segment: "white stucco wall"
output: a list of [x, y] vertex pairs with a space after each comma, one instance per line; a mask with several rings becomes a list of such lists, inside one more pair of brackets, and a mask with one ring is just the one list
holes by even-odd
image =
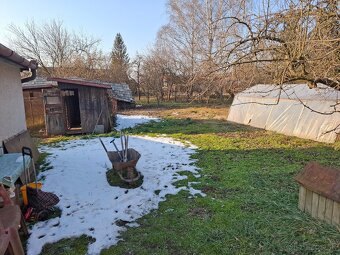
[[0, 146], [4, 140], [26, 129], [25, 113], [24, 106], [22, 87], [19, 67], [3, 61], [4, 60], [0, 59]]

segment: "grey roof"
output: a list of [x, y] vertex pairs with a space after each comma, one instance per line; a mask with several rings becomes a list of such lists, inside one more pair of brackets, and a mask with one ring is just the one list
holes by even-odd
[[23, 89], [42, 88], [50, 87], [54, 86], [58, 86], [58, 81], [56, 80], [64, 80], [82, 82], [93, 83], [102, 85], [111, 86], [112, 90], [113, 97], [119, 101], [122, 101], [130, 103], [134, 103], [134, 99], [132, 95], [132, 93], [128, 85], [129, 84], [117, 84], [105, 82], [97, 80], [87, 80], [82, 78], [74, 77], [62, 79], [63, 78], [50, 78], [53, 80], [48, 80], [45, 78], [41, 77], [37, 77], [36, 79], [29, 82], [23, 83]]
[[119, 101], [129, 102], [130, 103], [134, 103], [134, 99], [132, 95], [132, 93], [128, 85], [129, 84], [111, 84], [112, 89], [114, 98], [115, 98]]
[[53, 81], [49, 81], [45, 78], [41, 77], [37, 77], [33, 80], [22, 84], [23, 88], [24, 89], [41, 88], [43, 88], [57, 86], [57, 82]]

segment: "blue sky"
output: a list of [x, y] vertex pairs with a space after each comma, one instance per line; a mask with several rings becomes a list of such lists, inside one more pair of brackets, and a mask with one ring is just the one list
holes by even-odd
[[72, 31], [82, 31], [87, 34], [95, 37], [101, 39], [101, 47], [104, 52], [109, 52], [112, 47], [115, 35], [119, 32], [122, 35], [131, 57], [138, 51], [142, 53], [154, 43], [158, 29], [167, 22], [166, 4], [167, 0], [76, 0], [32, 0], [28, 1], [18, 0], [0, 0], [0, 42], [10, 47], [7, 37], [9, 33], [7, 29], [8, 25], [12, 23], [19, 26], [23, 25], [27, 20], [33, 19], [38, 23], [55, 19], [62, 20], [66, 28]]

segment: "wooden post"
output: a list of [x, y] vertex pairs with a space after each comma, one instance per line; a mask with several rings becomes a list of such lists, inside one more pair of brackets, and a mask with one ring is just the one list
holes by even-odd
[[305, 209], [305, 205], [306, 193], [306, 189], [302, 186], [300, 186], [299, 189], [299, 209], [302, 211], [306, 210]]

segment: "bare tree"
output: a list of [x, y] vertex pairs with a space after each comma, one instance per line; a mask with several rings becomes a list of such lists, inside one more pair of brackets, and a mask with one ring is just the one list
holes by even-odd
[[166, 48], [172, 61], [172, 70], [177, 78], [181, 77], [182, 87], [186, 94], [187, 100], [191, 100], [204, 95], [208, 95], [223, 91], [223, 86], [224, 76], [230, 72], [226, 68], [222, 68], [229, 58], [234, 58], [234, 56], [229, 56], [227, 52], [233, 46], [229, 43], [236, 41], [241, 37], [243, 28], [241, 24], [237, 23], [232, 19], [228, 19], [228, 17], [237, 17], [241, 18], [245, 11], [247, 5], [245, 1], [223, 0], [170, 0], [168, 5], [170, 20], [168, 24], [162, 27], [158, 34], [156, 48]]
[[252, 63], [265, 69], [270, 72], [275, 83], [280, 84], [294, 82], [307, 82], [311, 88], [317, 87], [319, 82], [339, 90], [340, 89], [339, 80], [340, 80], [339, 73], [340, 64], [339, 59], [340, 52], [339, 23], [339, 13], [336, 1], [332, 0], [319, 1], [309, 0], [301, 1], [283, 1], [283, 6], [279, 8], [278, 5], [274, 7], [270, 5], [270, 1], [265, 2], [267, 7], [259, 14], [250, 13], [242, 20], [237, 17], [229, 17], [227, 18], [235, 20], [235, 24], [242, 24], [246, 31], [242, 37], [238, 40], [231, 42], [225, 50], [228, 55], [228, 60], [221, 68], [228, 69], [232, 66]]
[[63, 25], [64, 24], [60, 21], [53, 20], [44, 24], [38, 25], [32, 20], [26, 22], [22, 28], [13, 24], [8, 27], [13, 36], [11, 40], [17, 51], [27, 57], [37, 59], [44, 72], [48, 75], [63, 75], [70, 65], [81, 60], [93, 64], [93, 60], [96, 58], [102, 58], [101, 54], [96, 49], [100, 40], [81, 34], [70, 33]]
[[141, 70], [143, 62], [143, 57], [141, 54], [137, 53], [133, 61], [132, 62], [132, 66], [131, 66], [133, 71], [132, 75], [133, 77], [129, 78], [135, 80], [138, 99], [140, 100], [141, 98]]
[[156, 97], [157, 102], [158, 106], [164, 99], [164, 88], [165, 70], [162, 56], [155, 49], [151, 49], [148, 55], [144, 57], [143, 63], [141, 71], [142, 71], [141, 78], [143, 87], [146, 93], [148, 102], [149, 102], [150, 96]]

